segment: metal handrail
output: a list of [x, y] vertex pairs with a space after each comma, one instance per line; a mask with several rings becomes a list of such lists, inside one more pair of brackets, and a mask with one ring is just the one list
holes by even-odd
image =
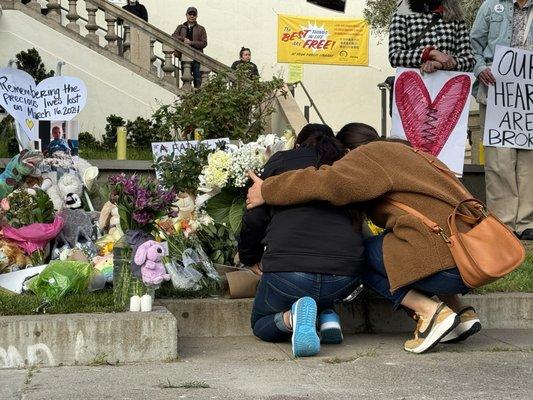
[[318, 109], [315, 102], [314, 101], [302, 81], [299, 81], [288, 84], [290, 90], [294, 97], [294, 89], [299, 85], [301, 86], [306, 96], [309, 101], [310, 105], [305, 107], [304, 110], [304, 114], [306, 118], [307, 122], [309, 122], [309, 107], [313, 108], [317, 114], [319, 118], [323, 124], [327, 124]]

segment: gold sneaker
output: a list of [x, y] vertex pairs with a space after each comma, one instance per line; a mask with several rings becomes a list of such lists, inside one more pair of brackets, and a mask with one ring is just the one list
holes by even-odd
[[440, 343], [456, 343], [464, 340], [481, 330], [481, 324], [476, 312], [473, 307], [468, 306], [459, 311], [458, 314], [460, 318], [460, 323], [441, 340]]
[[419, 354], [427, 351], [434, 347], [445, 336], [457, 326], [460, 321], [460, 317], [449, 308], [444, 303], [440, 303], [436, 311], [430, 319], [425, 319], [421, 316], [417, 314], [418, 321], [417, 326], [414, 332], [414, 339], [411, 339], [405, 342], [404, 347], [406, 351]]

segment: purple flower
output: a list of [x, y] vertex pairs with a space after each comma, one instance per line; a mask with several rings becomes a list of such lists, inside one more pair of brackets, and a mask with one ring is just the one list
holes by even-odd
[[139, 188], [137, 191], [137, 196], [135, 200], [135, 207], [138, 209], [142, 209], [146, 208], [150, 206], [150, 194], [147, 190], [143, 188]]
[[154, 220], [154, 215], [151, 213], [147, 211], [134, 211], [133, 214], [133, 219], [142, 226], [146, 225]]

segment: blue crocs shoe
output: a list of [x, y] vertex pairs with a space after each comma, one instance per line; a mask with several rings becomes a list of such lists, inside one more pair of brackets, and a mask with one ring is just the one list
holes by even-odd
[[340, 317], [335, 311], [331, 309], [327, 309], [320, 313], [318, 321], [320, 339], [322, 344], [338, 344], [342, 343], [343, 337], [340, 322]]
[[316, 355], [320, 349], [320, 340], [317, 334], [316, 328], [317, 312], [317, 306], [315, 301], [309, 297], [302, 297], [293, 304], [291, 311], [292, 315], [293, 334], [292, 335], [292, 349], [295, 357], [303, 357]]

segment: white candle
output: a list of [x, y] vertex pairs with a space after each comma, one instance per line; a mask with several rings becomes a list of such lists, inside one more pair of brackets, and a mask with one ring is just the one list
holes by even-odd
[[146, 294], [142, 296], [140, 300], [141, 310], [143, 312], [150, 312], [152, 309], [152, 299], [150, 295]]
[[130, 298], [130, 311], [134, 312], [138, 312], [141, 311], [141, 299], [139, 296], [135, 295]]

